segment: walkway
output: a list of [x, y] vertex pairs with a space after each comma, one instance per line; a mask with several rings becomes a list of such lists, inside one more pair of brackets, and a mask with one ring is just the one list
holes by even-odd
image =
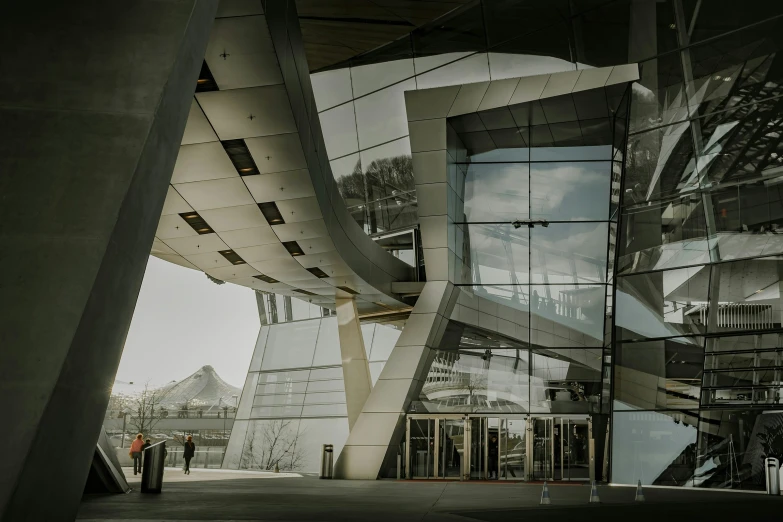
[[[645, 520], [708, 520], [712, 522], [746, 520], [751, 513], [754, 520], [779, 520], [783, 509], [783, 498], [741, 493], [647, 488], [645, 492], [647, 503], [633, 504], [634, 488], [601, 486], [599, 490], [602, 505], [588, 505], [589, 486], [550, 486], [551, 506], [538, 506], [542, 486], [517, 484], [372, 481], [330, 481], [290, 474], [280, 474], [194, 470], [189, 477], [168, 469], [162, 495], [142, 495], [136, 490], [126, 495], [85, 497], [78, 520], [93, 522], [142, 520], [169, 521], [332, 521], [474, 522], [515, 521], [536, 517], [547, 522], [591, 520], [633, 522]], [[587, 516], [585, 510], [596, 511]]]

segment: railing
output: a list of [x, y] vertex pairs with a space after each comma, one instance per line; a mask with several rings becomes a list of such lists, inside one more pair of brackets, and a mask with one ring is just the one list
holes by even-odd
[[[761, 329], [774, 327], [775, 320], [772, 305], [766, 304], [744, 303], [719, 303], [717, 313], [717, 326], [727, 328], [742, 328]], [[699, 319], [701, 324], [707, 324], [709, 313], [709, 305], [703, 305], [699, 311]]]
[[[193, 409], [187, 410], [155, 410], [150, 417], [158, 419], [234, 419], [236, 411], [232, 408], [228, 410], [197, 410]], [[121, 419], [126, 415], [120, 410], [107, 410], [106, 414], [106, 418], [113, 419]], [[139, 416], [132, 413], [128, 414], [128, 420], [135, 419]]]
[[[197, 450], [190, 463], [190, 468], [220, 468], [222, 464], [225, 453], [225, 447], [219, 447], [212, 451], [209, 449], [201, 450]], [[168, 453], [165, 462], [166, 467], [184, 467], [183, 449], [178, 448], [176, 449], [168, 449]]]

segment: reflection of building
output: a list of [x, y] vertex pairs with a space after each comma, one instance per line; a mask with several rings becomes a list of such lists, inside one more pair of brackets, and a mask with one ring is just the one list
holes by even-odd
[[[14, 229], [4, 250], [21, 254], [0, 258], [0, 267], [13, 284], [1, 287], [12, 311], [0, 331], [9, 333], [0, 368], [28, 368], [12, 356], [52, 362], [50, 367], [2, 382], [31, 402], [32, 418], [12, 412], [10, 441], [21, 449], [1, 464], [18, 486], [2, 509], [14, 516], [27, 491], [72, 482], [58, 471], [44, 480], [22, 473], [25, 462], [52, 462], [57, 455], [31, 434], [53, 431], [63, 404], [83, 404], [83, 422], [62, 443], [74, 448], [61, 468], [81, 469], [105, 407], [88, 383], [110, 382], [148, 253], [259, 293], [267, 328], [337, 323], [340, 357], [320, 366], [311, 358], [310, 345], [292, 336], [280, 366], [265, 371], [261, 341], [250, 377], [275, 374], [284, 393], [266, 393], [269, 382], [246, 386], [240, 406], [247, 422], [288, 419], [315, 426], [324, 418], [342, 426], [323, 441], [344, 445], [335, 467], [338, 477], [396, 477], [398, 452], [407, 474], [481, 479], [503, 462], [499, 477], [585, 479], [584, 461], [595, 462], [587, 475], [612, 481], [758, 489], [760, 456], [778, 453], [781, 375], [781, 226], [781, 15], [780, 3], [671, 0], [532, 2], [522, 0], [421, 2], [355, 2], [356, 12], [346, 13], [341, 2], [271, 2], [184, 3], [179, 14], [148, 12], [156, 28], [131, 20], [111, 34], [124, 42], [159, 42], [154, 54], [104, 45], [105, 56], [54, 69], [29, 64], [59, 62], [47, 51], [105, 35], [106, 20], [126, 17], [107, 7], [83, 23], [59, 23], [66, 33], [38, 31], [46, 41], [21, 57], [4, 54], [5, 108], [2, 167], [12, 201], [0, 222]], [[386, 358], [376, 361], [360, 329], [391, 319], [404, 325]], [[121, 76], [101, 68], [139, 55], [160, 57]], [[56, 163], [62, 183], [42, 186], [34, 181]], [[319, 414], [308, 417], [314, 393], [333, 393]], [[2, 29], [17, 41], [30, 33], [14, 18]], [[317, 446], [327, 434], [313, 429], [304, 444]], [[338, 386], [343, 390], [315, 391], [316, 381]]]

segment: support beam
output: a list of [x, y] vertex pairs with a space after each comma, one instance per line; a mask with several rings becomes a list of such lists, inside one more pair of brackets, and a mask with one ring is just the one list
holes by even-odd
[[372, 389], [372, 382], [358, 314], [354, 298], [336, 297], [336, 305], [338, 328], [342, 361], [349, 426], [349, 430], [353, 428]]
[[4, 458], [0, 460], [0, 521], [73, 520], [76, 516], [167, 190], [181, 140], [217, 3], [193, 0], [102, 2], [77, 1], [65, 3], [5, 3], [0, 14], [0, 151], [0, 307], [0, 395], [10, 398], [3, 414]]

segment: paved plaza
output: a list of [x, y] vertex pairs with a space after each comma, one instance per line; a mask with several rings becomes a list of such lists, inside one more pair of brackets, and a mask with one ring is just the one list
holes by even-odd
[[549, 489], [552, 505], [539, 506], [542, 485], [495, 482], [473, 483], [422, 481], [332, 481], [294, 474], [282, 474], [211, 470], [195, 470], [187, 477], [180, 470], [166, 469], [164, 491], [159, 495], [141, 495], [138, 477], [129, 476], [133, 491], [125, 495], [89, 496], [83, 499], [77, 520], [93, 522], [146, 520], [165, 521], [227, 521], [246, 520], [269, 521], [444, 521], [515, 521], [538, 517], [548, 522], [580, 520], [622, 521], [649, 520], [665, 520], [671, 517], [685, 517], [689, 520], [732, 521], [748, 520], [750, 513], [755, 520], [775, 520], [783, 510], [783, 499], [757, 494], [676, 489], [645, 488], [646, 503], [633, 503], [635, 488], [599, 486], [600, 505], [589, 504], [590, 488], [586, 485], [551, 485]]

